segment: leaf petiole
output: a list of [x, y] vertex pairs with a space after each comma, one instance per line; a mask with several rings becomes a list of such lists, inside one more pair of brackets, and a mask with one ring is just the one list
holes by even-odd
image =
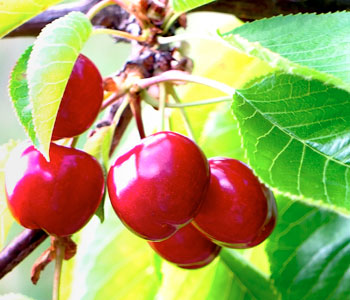
[[92, 6], [88, 12], [87, 11], [86, 15], [90, 20], [91, 21], [100, 11], [106, 7], [110, 6], [111, 5], [115, 5], [116, 3], [112, 0], [105, 0], [98, 2], [96, 5]]
[[172, 82], [190, 82], [208, 86], [221, 91], [226, 94], [232, 96], [236, 93], [235, 89], [223, 83], [207, 78], [190, 74], [182, 71], [174, 70], [170, 70], [172, 71], [167, 71], [156, 76], [148, 78], [141, 79], [135, 84], [140, 88], [144, 89], [150, 86], [158, 83], [171, 81]]

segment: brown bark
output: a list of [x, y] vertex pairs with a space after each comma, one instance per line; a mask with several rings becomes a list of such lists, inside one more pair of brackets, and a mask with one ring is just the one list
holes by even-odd
[[1, 251], [0, 256], [0, 279], [9, 272], [23, 260], [38, 246], [49, 236], [42, 230], [34, 230], [26, 229], [15, 239], [5, 248]]

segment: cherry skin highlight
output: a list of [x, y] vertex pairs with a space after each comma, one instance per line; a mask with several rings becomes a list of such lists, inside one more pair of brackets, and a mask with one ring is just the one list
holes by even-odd
[[100, 110], [103, 99], [103, 81], [99, 71], [92, 61], [80, 53], [77, 59], [69, 79], [63, 96], [60, 105], [54, 126], [52, 137], [52, 140], [57, 140], [62, 138], [73, 137], [82, 133], [88, 129], [94, 122]]
[[208, 192], [200, 211], [194, 220], [193, 225], [214, 242], [221, 246], [233, 248], [248, 248], [257, 245], [266, 239], [271, 233], [275, 225], [277, 212], [274, 196], [270, 190], [260, 183], [258, 179], [246, 165], [240, 161], [228, 158], [213, 158], [209, 160], [211, 172], [211, 177]]
[[61, 237], [70, 235], [81, 229], [93, 215], [101, 201], [104, 190], [104, 178], [102, 169], [97, 161], [90, 155], [77, 149], [60, 146], [52, 143], [50, 149], [50, 162], [46, 161], [42, 154], [32, 146], [25, 143], [16, 148], [10, 156], [5, 168], [5, 184], [8, 206], [15, 219], [24, 227], [32, 229], [43, 229], [49, 234]]
[[202, 234], [190, 223], [180, 229], [171, 237], [161, 242], [148, 242], [152, 249], [165, 259], [170, 262], [175, 264], [179, 267], [189, 269], [197, 269], [205, 266], [212, 262], [219, 253], [222, 248], [212, 242]]
[[168, 238], [180, 228], [192, 221], [199, 209], [206, 192], [210, 176], [208, 162], [201, 150], [193, 141], [182, 135], [172, 132], [159, 132], [143, 139], [140, 143], [117, 159], [109, 172], [107, 182], [109, 195], [114, 209], [121, 220], [131, 231], [143, 238], [154, 241], [160, 241]]

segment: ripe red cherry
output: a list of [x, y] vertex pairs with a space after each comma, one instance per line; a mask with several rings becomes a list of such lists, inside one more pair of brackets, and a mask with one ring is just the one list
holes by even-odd
[[47, 162], [40, 152], [27, 144], [21, 144], [10, 156], [5, 169], [5, 184], [9, 209], [15, 218], [22, 226], [32, 229], [42, 229], [51, 235], [60, 236], [65, 236], [73, 234], [85, 225], [95, 212], [101, 200], [104, 189], [104, 179], [103, 172], [99, 164], [93, 157], [86, 153], [75, 149], [52, 144], [50, 148], [50, 162]]
[[268, 237], [272, 231], [275, 225], [277, 212], [275, 200], [271, 191], [264, 186], [246, 165], [239, 161], [227, 158], [213, 158], [209, 160], [211, 172], [211, 178], [208, 192], [200, 211], [194, 220], [193, 224], [204, 234], [219, 245], [234, 248], [245, 248], [252, 247], [260, 243]]
[[52, 140], [56, 140], [68, 137], [73, 137], [82, 133], [90, 127], [96, 118], [100, 110], [103, 99], [103, 80], [97, 68], [93, 63], [93, 62], [83, 55], [80, 54], [74, 66], [61, 101], [53, 131]]
[[159, 241], [168, 238], [180, 228], [191, 221], [198, 211], [206, 192], [210, 173], [207, 160], [201, 150], [193, 141], [182, 135], [172, 132], [159, 132], [144, 139], [136, 146], [118, 158], [110, 169], [107, 182], [109, 194], [114, 210], [125, 225], [136, 234], [148, 240]]
[[148, 242], [149, 244], [160, 256], [182, 268], [190, 269], [194, 269], [202, 267], [213, 261], [222, 248], [212, 242], [202, 234], [190, 223], [180, 229], [171, 237], [161, 242]]

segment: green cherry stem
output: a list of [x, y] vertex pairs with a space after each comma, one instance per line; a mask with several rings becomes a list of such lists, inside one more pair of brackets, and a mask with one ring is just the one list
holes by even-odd
[[175, 101], [177, 106], [180, 110], [181, 116], [188, 135], [194, 142], [195, 140], [194, 132], [192, 127], [188, 116], [184, 107], [179, 106], [181, 101], [178, 95], [175, 90], [173, 85], [172, 85], [170, 86], [169, 87], [169, 91], [171, 96], [174, 100]]
[[54, 274], [53, 291], [53, 295], [52, 300], [59, 300], [60, 296], [60, 284], [61, 278], [62, 264], [64, 256], [65, 247], [63, 243], [58, 239], [57, 238], [56, 248], [55, 267]]
[[92, 18], [103, 9], [111, 5], [115, 5], [116, 3], [112, 0], [105, 0], [98, 2], [96, 5], [92, 6], [88, 12], [87, 11], [86, 15], [90, 20], [94, 19]]
[[183, 82], [190, 82], [208, 86], [221, 91], [226, 94], [232, 96], [235, 94], [236, 90], [233, 88], [221, 82], [216, 81], [211, 79], [189, 74], [185, 72], [176, 70], [170, 70], [172, 71], [167, 71], [156, 76], [148, 78], [141, 79], [135, 84], [138, 86], [143, 89], [144, 89], [152, 85], [157, 84], [163, 82], [169, 82], [167, 81], [176, 82], [178, 81]]
[[130, 40], [134, 40], [139, 42], [143, 42], [146, 40], [146, 36], [140, 35], [142, 36], [136, 36], [124, 31], [117, 30], [113, 29], [103, 28], [97, 28], [93, 30], [93, 34], [106, 34], [115, 36], [120, 38], [124, 38]]

